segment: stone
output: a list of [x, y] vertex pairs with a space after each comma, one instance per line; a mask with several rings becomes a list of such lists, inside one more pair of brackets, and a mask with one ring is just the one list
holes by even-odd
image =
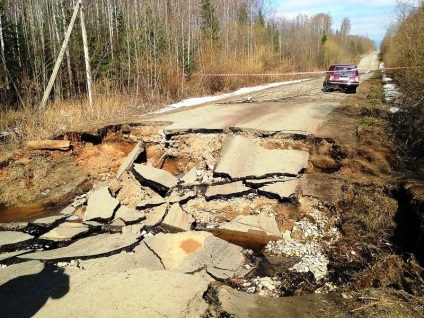
[[76, 210], [76, 208], [74, 206], [70, 205], [68, 206], [63, 209], [62, 209], [60, 213], [68, 216], [73, 214]]
[[237, 135], [229, 135], [224, 140], [219, 161], [214, 171], [214, 175], [230, 177], [232, 180], [252, 178], [257, 179], [277, 175], [287, 175], [296, 176], [303, 170], [307, 168], [308, 164], [309, 154], [307, 151], [271, 149], [266, 149], [244, 137]]
[[188, 191], [188, 192], [182, 195], [179, 195], [173, 194], [170, 196], [166, 198], [166, 202], [170, 203], [171, 204], [177, 203], [184, 204], [189, 201], [197, 197], [197, 195], [195, 191]]
[[145, 151], [144, 143], [140, 141], [141, 142], [138, 142], [130, 153], [126, 158], [119, 168], [116, 176], [119, 180], [121, 178], [122, 174], [126, 171], [130, 170], [133, 164], [137, 159], [140, 155], [142, 153]]
[[195, 221], [193, 216], [185, 212], [178, 203], [171, 205], [164, 219], [160, 225], [171, 232], [177, 232], [186, 231], [190, 231]]
[[269, 241], [273, 241], [281, 239], [282, 235], [275, 220], [275, 216], [271, 216], [264, 213], [256, 215], [240, 215], [230, 222], [222, 224], [217, 228], [212, 230], [212, 233], [216, 236], [225, 240], [245, 247], [254, 249], [261, 248], [266, 245]]
[[150, 250], [148, 246], [143, 242], [141, 244], [136, 247], [133, 251], [132, 259], [131, 260], [135, 263], [137, 267], [142, 267], [153, 270], [165, 270], [165, 268], [160, 258], [157, 257], [152, 250]]
[[21, 245], [22, 244], [26, 244], [32, 240], [33, 236], [30, 235], [22, 232], [10, 231], [3, 231], [1, 232], [0, 233], [0, 251], [2, 251], [6, 250], [10, 248], [15, 248]]
[[96, 230], [100, 230], [104, 224], [99, 222], [93, 221], [83, 221], [83, 224], [88, 226], [91, 229]]
[[107, 186], [102, 186], [91, 193], [88, 199], [87, 206], [84, 216], [83, 221], [109, 221], [113, 218], [115, 210], [120, 205], [119, 201], [112, 197]]
[[349, 304], [339, 295], [334, 293], [324, 294], [313, 294], [301, 296], [277, 298], [245, 293], [233, 289], [227, 286], [222, 286], [217, 288], [217, 295], [220, 306], [220, 311], [227, 316], [253, 318], [267, 317], [271, 318], [294, 317], [304, 318], [313, 316], [350, 317], [343, 309]]
[[41, 227], [48, 228], [52, 228], [56, 226], [60, 223], [64, 221], [68, 216], [68, 215], [61, 214], [59, 215], [51, 216], [38, 219], [32, 222], [30, 222], [30, 225], [40, 226]]
[[242, 181], [237, 181], [239, 182], [226, 183], [226, 184], [210, 186], [207, 190], [205, 194], [205, 196], [206, 200], [219, 199], [233, 197], [241, 196], [249, 193], [253, 190], [250, 188], [245, 186]]
[[137, 205], [137, 209], [146, 209], [162, 205], [162, 204], [166, 203], [166, 200], [160, 196], [155, 196], [155, 197], [143, 201]]
[[187, 172], [181, 179], [183, 181], [184, 185], [192, 185], [199, 184], [199, 177], [197, 173], [199, 167], [195, 166]]
[[140, 223], [145, 227], [149, 228], [154, 227], [158, 225], [162, 222], [166, 215], [168, 210], [168, 205], [161, 205], [161, 206], [151, 209], [149, 212], [145, 213], [145, 216], [147, 218]]
[[121, 205], [115, 214], [115, 220], [119, 218], [123, 220], [125, 224], [130, 223], [136, 223], [145, 219], [145, 215], [143, 211], [139, 211], [135, 209], [128, 208], [127, 206]]
[[299, 186], [299, 179], [293, 179], [295, 180], [291, 180], [284, 182], [280, 182], [267, 185], [264, 186], [258, 189], [258, 192], [263, 195], [273, 197], [271, 198], [276, 198], [279, 200], [287, 200], [292, 198], [296, 196], [297, 190]]
[[144, 227], [144, 225], [142, 224], [131, 224], [133, 225], [128, 225], [122, 228], [122, 234], [141, 234], [142, 230]]
[[107, 229], [114, 228], [120, 228], [121, 231], [121, 228], [126, 226], [126, 224], [124, 220], [120, 218], [116, 218], [109, 224], [102, 225], [104, 226], [102, 227]]
[[29, 252], [28, 250], [24, 251], [19, 251], [3, 253], [0, 253], [0, 263], [3, 263], [7, 261], [11, 260], [17, 256], [25, 254]]
[[141, 267], [133, 268], [133, 263], [129, 264], [120, 260], [126, 260], [132, 256], [125, 252], [111, 257], [75, 262], [62, 268], [52, 265], [34, 261], [17, 264], [1, 269], [0, 282], [0, 293], [8, 296], [0, 298], [0, 317], [30, 317], [34, 316], [45, 317], [83, 317], [88, 315], [98, 317], [171, 317], [180, 318], [205, 316], [208, 306], [203, 297], [210, 283], [198, 274], [190, 275], [160, 270], [156, 271]]
[[143, 241], [146, 245], [161, 261], [166, 270], [175, 271], [183, 273], [194, 273], [204, 268], [212, 277], [219, 279], [227, 279], [235, 276], [242, 277], [248, 273], [244, 266], [246, 262], [242, 248], [215, 237], [211, 233], [202, 231], [188, 231], [174, 234], [157, 234], [156, 236], [147, 238]]
[[178, 179], [170, 173], [164, 170], [152, 167], [142, 164], [134, 164], [133, 167], [135, 177], [143, 184], [148, 186], [162, 194], [166, 194], [169, 190], [175, 187], [178, 183]]
[[12, 222], [10, 223], [0, 223], [0, 231], [19, 231], [23, 230], [28, 227], [28, 222]]
[[42, 239], [60, 242], [65, 241], [69, 241], [88, 233], [89, 227], [85, 225], [80, 223], [67, 222], [60, 225], [39, 237]]
[[43, 261], [74, 259], [101, 256], [110, 253], [116, 252], [132, 246], [137, 242], [140, 235], [136, 234], [110, 234], [106, 233], [81, 239], [70, 245], [65, 247], [46, 251], [42, 251], [20, 256], [22, 259], [45, 260]]

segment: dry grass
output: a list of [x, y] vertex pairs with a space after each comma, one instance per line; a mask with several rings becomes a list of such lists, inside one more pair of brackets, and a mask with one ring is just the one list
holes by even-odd
[[0, 131], [12, 132], [12, 135], [8, 138], [7, 143], [12, 144], [19, 144], [28, 140], [50, 138], [54, 136], [70, 130], [83, 124], [88, 130], [95, 122], [114, 120], [118, 118], [147, 112], [157, 108], [153, 105], [147, 106], [128, 96], [115, 96], [112, 98], [105, 98], [99, 97], [95, 99], [95, 105], [93, 109], [89, 109], [88, 102], [82, 99], [78, 100], [61, 101], [49, 104], [44, 111], [29, 107], [17, 110], [6, 110], [0, 111]]

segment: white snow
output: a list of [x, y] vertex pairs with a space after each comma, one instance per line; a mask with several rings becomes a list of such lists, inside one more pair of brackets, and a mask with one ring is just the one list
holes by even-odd
[[297, 80], [281, 82], [271, 83], [253, 87], [244, 87], [236, 91], [229, 93], [214, 96], [210, 96], [194, 98], [186, 99], [176, 103], [167, 106], [161, 109], [154, 112], [152, 112], [156, 114], [165, 112], [184, 107], [189, 107], [211, 102], [217, 101], [225, 98], [237, 96], [251, 93], [259, 91], [270, 88], [286, 85], [298, 83], [309, 80], [310, 79], [304, 79], [300, 80]]

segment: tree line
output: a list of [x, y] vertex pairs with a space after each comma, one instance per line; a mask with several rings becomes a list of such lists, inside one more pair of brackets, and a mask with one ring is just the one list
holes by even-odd
[[[258, 0], [82, 0], [87, 29], [92, 72], [96, 95], [111, 96], [115, 94], [130, 95], [142, 101], [154, 101], [160, 99], [176, 99], [195, 94], [204, 94], [245, 85], [258, 80], [254, 78], [223, 78], [198, 76], [205, 73], [252, 73], [321, 70], [333, 62], [354, 62], [359, 55], [375, 49], [375, 44], [370, 38], [350, 34], [351, 23], [347, 17], [335, 31], [330, 15], [321, 13], [313, 16], [301, 15], [293, 19], [275, 16], [271, 2]], [[1, 109], [38, 105], [41, 99], [63, 41], [68, 24], [77, 0], [0, 0], [0, 105]], [[51, 96], [51, 102], [86, 96], [86, 76], [81, 32], [76, 28], [73, 32]]]
[[395, 117], [393, 122], [396, 128], [398, 135], [401, 148], [406, 157], [412, 160], [414, 169], [421, 167], [415, 164], [417, 159], [424, 160], [424, 98], [423, 94], [424, 88], [424, 70], [422, 61], [424, 60], [424, 3], [420, 1], [418, 5], [414, 5], [415, 2], [399, 3], [396, 10], [397, 22], [389, 28], [382, 42], [381, 49], [381, 53], [386, 67], [404, 67], [406, 68], [387, 72], [396, 82], [400, 91], [403, 95], [398, 105], [401, 109]]

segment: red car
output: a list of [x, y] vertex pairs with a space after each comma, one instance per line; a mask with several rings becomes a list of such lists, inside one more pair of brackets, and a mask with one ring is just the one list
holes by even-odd
[[325, 92], [337, 90], [341, 90], [350, 93], [356, 93], [357, 88], [359, 85], [359, 74], [357, 66], [352, 64], [335, 64], [330, 66], [329, 70], [326, 75], [323, 85], [323, 91]]

